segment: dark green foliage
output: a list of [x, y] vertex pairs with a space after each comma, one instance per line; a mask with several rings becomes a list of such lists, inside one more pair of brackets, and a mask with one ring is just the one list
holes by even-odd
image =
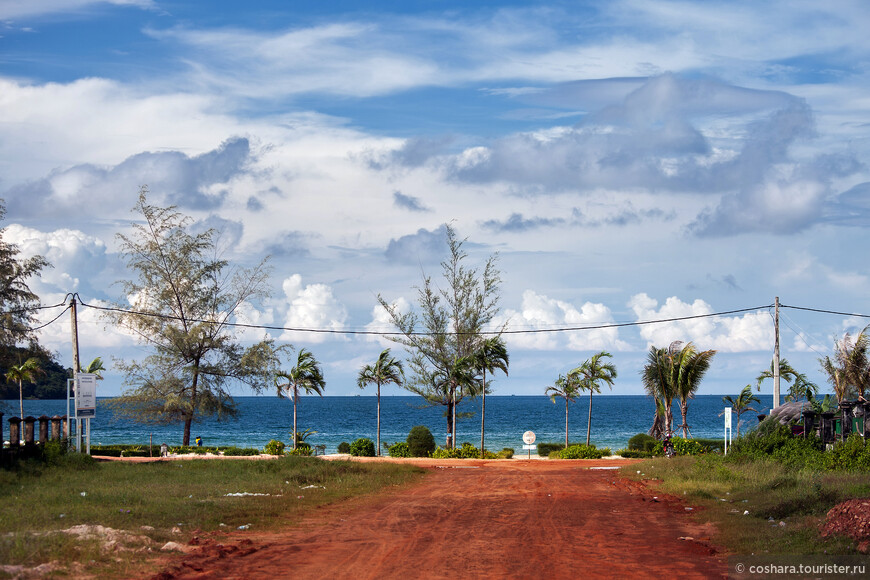
[[549, 457], [552, 452], [556, 451], [560, 451], [566, 447], [563, 443], [549, 443], [545, 442], [537, 444], [537, 452], [539, 456], [544, 457]]
[[283, 455], [286, 446], [283, 442], [273, 439], [268, 442], [264, 448], [264, 453], [270, 455]]
[[287, 451], [287, 455], [294, 456], [302, 456], [306, 457], [311, 456], [313, 451], [310, 446], [297, 446], [297, 449], [291, 449]]
[[[24, 381], [22, 385], [24, 399], [64, 399], [67, 395], [67, 380], [71, 375], [72, 371], [55, 362], [52, 354], [38, 345], [32, 344], [25, 347], [0, 347], [0, 370], [6, 371], [10, 366], [20, 364], [30, 358], [38, 358], [40, 371], [34, 378], [34, 382]], [[18, 399], [18, 384], [0, 381], [0, 399]]]
[[350, 444], [350, 453], [352, 456], [369, 457], [375, 457], [375, 447], [374, 442], [367, 438], [359, 438]]
[[412, 457], [429, 457], [435, 450], [436, 446], [434, 438], [430, 430], [424, 426], [414, 426], [408, 434], [407, 443]]
[[616, 451], [616, 455], [629, 459], [641, 459], [654, 457], [654, 453], [651, 451], [636, 450], [628, 449], [624, 449]]
[[220, 448], [224, 456], [251, 456], [260, 455], [260, 450], [253, 448], [242, 448], [231, 446], [232, 447]]
[[499, 458], [510, 459], [512, 458], [515, 452], [513, 448], [506, 448], [508, 447], [504, 448], [497, 454]]
[[[680, 437], [673, 437], [671, 439], [676, 455], [699, 455], [707, 452], [703, 445], [697, 441], [692, 439], [684, 439]], [[653, 455], [664, 455], [663, 442], [658, 441], [653, 451]]]
[[405, 457], [411, 457], [410, 449], [406, 442], [398, 442], [388, 447], [388, 455], [391, 457], [396, 457], [400, 458]]
[[[481, 458], [481, 454], [480, 450], [467, 441], [461, 447], [457, 447], [446, 449], [438, 447], [432, 454], [432, 457], [436, 459], [477, 459]], [[486, 450], [483, 455], [483, 459], [495, 459], [499, 457], [495, 454]]]
[[645, 433], [639, 433], [629, 439], [628, 444], [628, 450], [652, 452], [659, 440]]
[[558, 459], [598, 459], [611, 454], [610, 449], [598, 449], [593, 445], [578, 444], [580, 445], [572, 445], [558, 452]]
[[347, 442], [341, 442], [338, 446], [337, 450], [339, 454], [340, 453], [345, 454], [349, 454], [350, 452], [350, 444]]

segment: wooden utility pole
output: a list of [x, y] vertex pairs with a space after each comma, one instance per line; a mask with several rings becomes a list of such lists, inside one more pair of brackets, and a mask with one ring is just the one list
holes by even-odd
[[70, 301], [71, 321], [72, 342], [73, 360], [73, 370], [74, 374], [80, 372], [81, 368], [80, 367], [77, 324], [76, 296], [73, 295]]
[[776, 408], [780, 406], [780, 343], [779, 320], [779, 296], [775, 297], [775, 316], [774, 320], [775, 334], [775, 339], [773, 363], [773, 379], [774, 383], [773, 390], [773, 403], [772, 408]]

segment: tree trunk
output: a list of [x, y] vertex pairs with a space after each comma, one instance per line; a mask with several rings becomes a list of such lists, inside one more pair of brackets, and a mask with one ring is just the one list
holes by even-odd
[[568, 399], [566, 396], [565, 401], [565, 449], [569, 446], [568, 423]]
[[23, 381], [19, 379], [19, 396], [20, 410], [20, 414], [19, 418], [23, 421], [24, 417], [23, 406]]
[[380, 420], [380, 383], [377, 383], [377, 432], [376, 436], [377, 444], [377, 456], [381, 456], [381, 452], [380, 433], [381, 429]]
[[194, 372], [192, 381], [190, 401], [191, 403], [191, 408], [185, 419], [183, 435], [183, 446], [190, 446], [190, 441], [191, 426], [194, 418], [194, 410], [196, 406], [196, 401], [198, 385], [198, 376], [199, 360], [194, 360]]
[[296, 450], [297, 446], [297, 408], [298, 390], [294, 385], [293, 390], [293, 422], [292, 445], [292, 449]]
[[681, 413], [682, 423], [681, 427], [683, 432], [683, 438], [688, 440], [689, 434], [687, 422], [688, 401], [680, 401], [680, 409]]
[[452, 383], [451, 388], [452, 413], [451, 430], [451, 435], [452, 447], [456, 447], [456, 385]]
[[451, 395], [447, 397], [447, 441], [445, 445], [449, 450], [453, 445], [453, 406], [453, 396]]
[[586, 441], [587, 447], [590, 443], [591, 428], [592, 408], [592, 392], [590, 389], [589, 396], [589, 408], [587, 426], [587, 437]]
[[483, 371], [483, 391], [482, 398], [481, 421], [481, 432], [480, 455], [481, 459], [485, 458], [484, 457], [485, 433], [485, 417], [486, 387], [486, 379], [485, 368]]

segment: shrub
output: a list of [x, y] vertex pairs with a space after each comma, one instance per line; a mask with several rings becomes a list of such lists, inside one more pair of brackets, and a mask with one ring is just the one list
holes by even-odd
[[388, 447], [388, 456], [393, 457], [402, 458], [411, 457], [411, 456], [408, 444], [405, 442], [398, 442]]
[[[480, 450], [470, 443], [466, 442], [460, 447], [456, 447], [448, 449], [438, 448], [432, 453], [432, 457], [438, 459], [474, 459], [481, 458]], [[485, 450], [483, 457], [485, 459], [494, 459], [499, 458], [493, 453]]]
[[337, 449], [338, 453], [347, 454], [351, 453], [350, 452], [350, 444], [344, 441], [339, 444]]
[[507, 448], [507, 447], [500, 451], [497, 455], [498, 458], [510, 459], [513, 457], [514, 453], [514, 449], [512, 448]]
[[268, 442], [264, 448], [264, 453], [270, 455], [283, 455], [286, 446], [283, 442], [273, 439]]
[[629, 439], [627, 450], [652, 452], [659, 440], [645, 433], [639, 433]]
[[407, 442], [411, 456], [416, 457], [429, 457], [435, 450], [436, 446], [434, 438], [430, 430], [424, 426], [416, 426], [411, 429], [407, 438]]
[[261, 454], [258, 449], [250, 448], [240, 448], [234, 446], [230, 447], [227, 447], [222, 450], [224, 456], [253, 456]]
[[679, 437], [675, 438], [672, 438], [675, 452], [679, 455], [698, 455], [705, 452], [705, 448], [698, 441], [691, 439], [685, 439]]
[[294, 456], [312, 456], [312, 448], [309, 446], [303, 446], [297, 445], [297, 449], [292, 449], [286, 453], [287, 455]]
[[599, 459], [606, 455], [610, 455], [610, 449], [598, 449], [593, 445], [579, 444], [581, 445], [574, 445], [557, 452], [560, 459]]
[[352, 456], [371, 457], [375, 457], [375, 447], [374, 442], [367, 438], [359, 438], [350, 445], [350, 453]]
[[624, 458], [633, 458], [637, 459], [646, 458], [650, 458], [654, 456], [653, 451], [636, 450], [628, 449], [617, 450], [616, 454]]
[[845, 441], [835, 444], [831, 452], [825, 455], [824, 467], [833, 470], [860, 471], [866, 471], [870, 470], [870, 447], [866, 446], [864, 441], [857, 433], [853, 433]]
[[553, 451], [559, 451], [565, 448], [565, 445], [561, 443], [550, 443], [545, 442], [537, 444], [537, 452], [540, 457], [549, 457]]

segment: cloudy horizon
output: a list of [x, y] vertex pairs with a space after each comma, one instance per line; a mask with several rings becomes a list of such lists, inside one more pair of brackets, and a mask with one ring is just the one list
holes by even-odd
[[[870, 213], [868, 55], [870, 44], [863, 30], [870, 8], [860, 2], [751, 2], [645, 1], [462, 4], [451, 0], [426, 9], [386, 2], [286, 8], [280, 1], [241, 7], [221, 1], [208, 8], [178, 0], [84, 0], [34, 3], [15, 0], [0, 7], [0, 197], [6, 201], [5, 240], [19, 245], [24, 255], [42, 254], [54, 265], [30, 286], [50, 306], [77, 292], [85, 303], [100, 305], [121, 301], [119, 280], [128, 276], [114, 235], [127, 231], [140, 187], [147, 185], [151, 203], [176, 206], [201, 228], [216, 228], [228, 259], [245, 266], [270, 256], [272, 298], [243, 308], [245, 323], [278, 327], [390, 331], [376, 297], [412, 306], [423, 273], [437, 277], [446, 251], [444, 224], [454, 225], [475, 265], [497, 252], [503, 280], [500, 322], [517, 331], [598, 326], [592, 330], [505, 335], [511, 357], [510, 376], [495, 378], [495, 394], [541, 394], [555, 379], [601, 349], [612, 352], [619, 374], [612, 394], [642, 393], [639, 374], [649, 348], [680, 340], [719, 351], [699, 394], [736, 394], [770, 364], [774, 339], [772, 309], [775, 296], [787, 306], [856, 313], [852, 316], [782, 309], [781, 355], [829, 392], [816, 359], [831, 353], [835, 337], [864, 328], [870, 308], [866, 251]], [[355, 373], [389, 343], [369, 336], [270, 331], [272, 338], [310, 349], [324, 363], [328, 395], [356, 395]], [[142, 357], [147, 350], [111, 327], [92, 308], [79, 311], [82, 360]], [[43, 328], [40, 340], [71, 367], [68, 319]], [[99, 395], [119, 394], [123, 388], [120, 375], [111, 372]], [[639, 326], [616, 325], [694, 316], [702, 318]], [[46, 311], [39, 318], [45, 323], [60, 312]], [[751, 310], [712, 318], [709, 313]], [[246, 329], [245, 340], [263, 337]]]

